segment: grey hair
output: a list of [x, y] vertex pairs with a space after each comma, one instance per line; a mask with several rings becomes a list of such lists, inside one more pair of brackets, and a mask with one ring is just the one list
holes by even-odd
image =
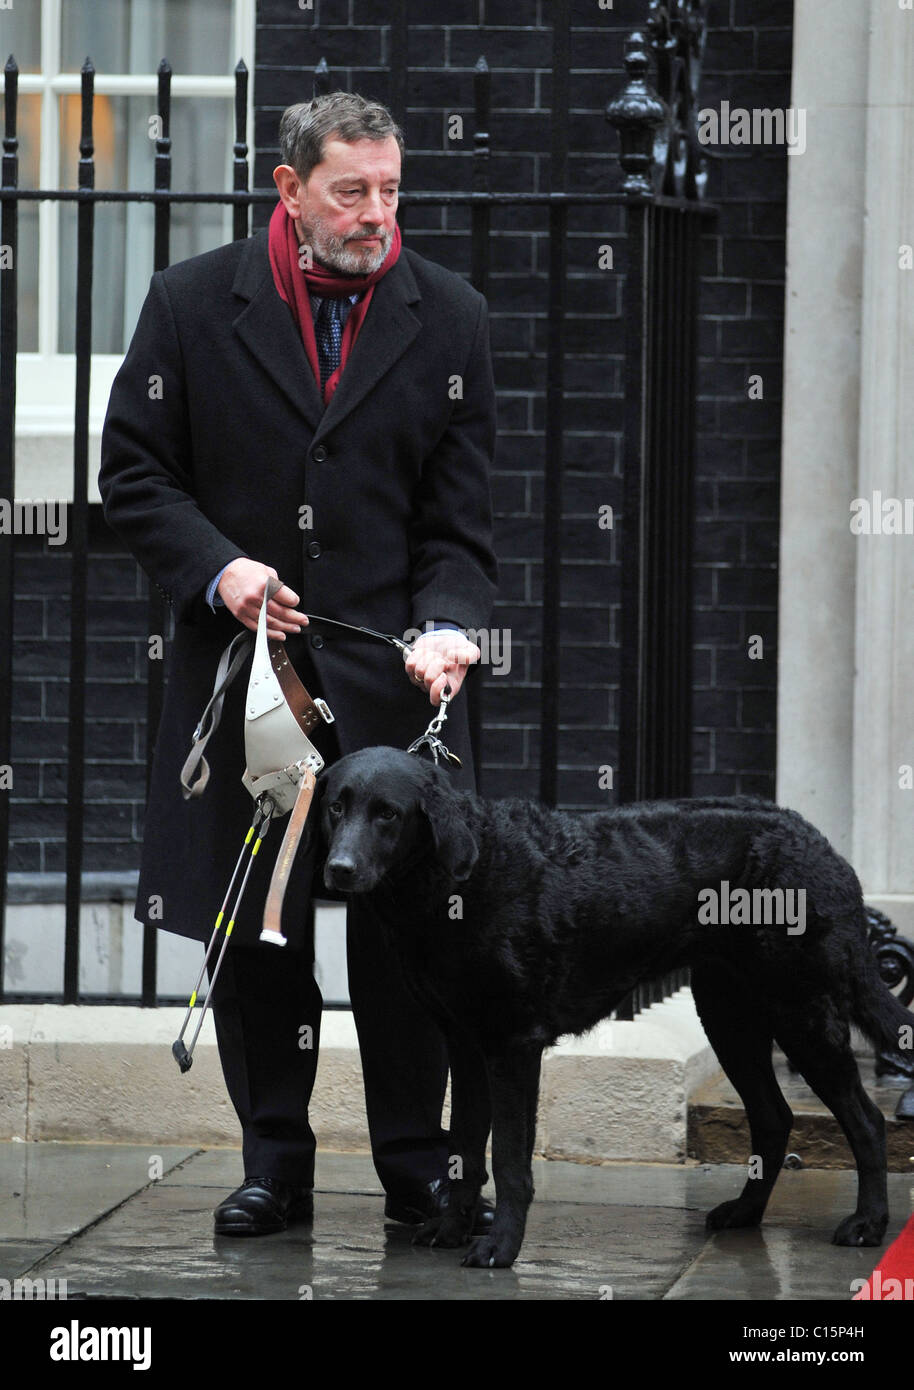
[[403, 134], [386, 106], [353, 93], [338, 90], [289, 107], [284, 111], [279, 124], [279, 148], [282, 162], [291, 166], [302, 181], [306, 183], [314, 167], [322, 161], [325, 142], [332, 136], [349, 143], [365, 138], [381, 141], [393, 136], [397, 141], [402, 157], [406, 151]]

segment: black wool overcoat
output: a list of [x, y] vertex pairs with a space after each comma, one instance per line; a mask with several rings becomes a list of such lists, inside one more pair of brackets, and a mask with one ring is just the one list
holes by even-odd
[[[490, 468], [495, 444], [495, 400], [485, 299], [461, 278], [404, 247], [395, 266], [376, 284], [369, 310], [331, 402], [324, 408], [292, 313], [273, 285], [265, 230], [153, 274], [129, 349], [113, 383], [102, 438], [99, 484], [106, 520], [174, 606], [175, 629], [147, 809], [136, 918], [188, 937], [208, 939], [255, 805], [240, 780], [244, 770], [243, 703], [251, 662], [247, 662], [227, 695], [220, 727], [208, 743], [211, 782], [201, 798], [184, 801], [178, 776], [212, 687], [220, 654], [241, 626], [226, 608], [213, 612], [205, 601], [206, 586], [224, 565], [241, 555], [269, 564], [301, 597], [302, 610], [396, 634], [436, 619], [479, 630], [489, 623], [497, 575], [491, 540]], [[424, 730], [433, 711], [426, 694], [408, 683], [397, 649], [314, 625], [287, 641], [289, 656], [313, 695], [323, 695], [333, 711], [342, 754], [379, 743], [404, 747]], [[233, 939], [249, 944], [257, 941], [269, 879], [287, 817], [275, 822], [256, 860]], [[291, 945], [301, 945], [313, 864], [305, 852], [297, 859], [285, 898], [283, 926]], [[455, 784], [472, 785], [465, 691], [451, 705], [445, 739], [468, 766]], [[319, 727], [312, 737], [325, 756], [330, 751]]]

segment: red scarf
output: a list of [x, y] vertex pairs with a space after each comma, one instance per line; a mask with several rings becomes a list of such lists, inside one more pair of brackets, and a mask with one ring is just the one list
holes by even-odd
[[300, 246], [293, 221], [280, 199], [273, 213], [269, 225], [268, 249], [275, 286], [280, 297], [289, 304], [302, 337], [304, 348], [320, 390], [320, 369], [309, 293], [322, 296], [341, 297], [364, 292], [361, 299], [352, 305], [344, 326], [341, 342], [341, 363], [324, 385], [323, 399], [326, 406], [335, 391], [370, 304], [374, 286], [395, 264], [400, 254], [401, 238], [399, 226], [395, 224], [392, 243], [384, 261], [378, 269], [363, 276], [343, 275], [315, 261], [310, 269], [301, 269], [299, 263]]

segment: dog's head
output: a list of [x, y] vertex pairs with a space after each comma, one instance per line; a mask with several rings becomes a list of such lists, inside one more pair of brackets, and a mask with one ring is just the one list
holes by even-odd
[[327, 888], [345, 894], [371, 891], [387, 873], [407, 863], [427, 845], [443, 869], [458, 882], [469, 877], [478, 857], [478, 846], [460, 817], [447, 773], [433, 764], [394, 748], [375, 747], [344, 756], [319, 778], [321, 831], [325, 850], [324, 881]]

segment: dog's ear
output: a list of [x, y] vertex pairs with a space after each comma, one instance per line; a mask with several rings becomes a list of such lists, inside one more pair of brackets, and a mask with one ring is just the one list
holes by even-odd
[[478, 847], [472, 835], [457, 813], [456, 803], [447, 786], [436, 776], [429, 780], [420, 798], [420, 805], [429, 822], [436, 850], [441, 864], [456, 881], [466, 880], [475, 868], [479, 853]]

